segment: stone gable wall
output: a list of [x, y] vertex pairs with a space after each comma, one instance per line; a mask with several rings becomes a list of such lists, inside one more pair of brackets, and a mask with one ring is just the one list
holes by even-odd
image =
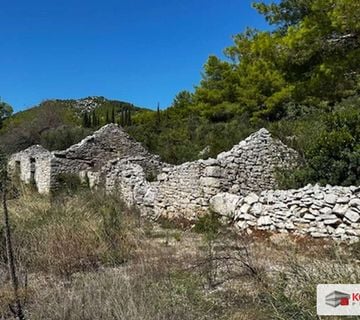
[[[49, 152], [49, 151], [40, 146], [33, 146], [25, 150], [11, 156], [9, 163], [9, 167], [13, 173], [19, 168], [20, 180], [29, 185], [32, 176], [39, 193], [48, 193], [58, 186], [57, 177], [61, 174], [78, 174], [83, 178], [88, 177], [91, 185], [95, 185], [99, 177], [100, 169], [110, 160], [116, 158], [145, 158], [148, 160], [143, 162], [145, 168], [147, 163], [159, 161], [159, 157], [151, 154], [138, 142], [133, 139], [116, 124], [110, 124], [103, 127], [77, 144], [74, 145], [65, 150]], [[35, 175], [32, 175], [33, 167], [35, 167]]]
[[85, 138], [80, 142], [62, 151], [54, 151], [53, 154], [58, 159], [59, 163], [64, 162], [64, 166], [70, 166], [68, 162], [72, 162], [74, 167], [80, 165], [82, 170], [82, 166], [93, 168], [98, 170], [108, 162], [108, 161], [118, 157], [122, 158], [134, 156], [132, 157], [150, 156], [149, 152], [138, 142], [131, 138], [120, 126], [113, 124], [108, 124], [97, 131], [92, 135]]
[[266, 190], [276, 187], [275, 174], [275, 169], [290, 167], [296, 163], [297, 154], [279, 141], [273, 139], [267, 130], [261, 129], [234, 147], [230, 151], [219, 154], [216, 159], [199, 160], [175, 166], [164, 164], [161, 172], [153, 182], [146, 181], [145, 176], [141, 171], [141, 167], [135, 167], [131, 169], [131, 161], [123, 162], [114, 162], [104, 168], [104, 172], [106, 189], [110, 192], [114, 191], [121, 192], [125, 199], [132, 199], [131, 204], [135, 204], [143, 208], [147, 212], [151, 212], [155, 217], [164, 216], [171, 218], [182, 217], [193, 219], [209, 209], [209, 201], [212, 197], [221, 192], [238, 192], [244, 195], [252, 191]]

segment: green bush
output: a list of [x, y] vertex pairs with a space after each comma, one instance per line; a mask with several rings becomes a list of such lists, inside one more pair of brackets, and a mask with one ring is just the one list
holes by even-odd
[[56, 128], [52, 128], [46, 131], [41, 135], [40, 144], [44, 147], [49, 150], [63, 150], [80, 141], [87, 136], [92, 132], [91, 130], [86, 128], [66, 126]]
[[291, 145], [300, 153], [302, 160], [302, 165], [297, 169], [279, 174], [279, 181], [281, 186], [285, 188], [298, 187], [302, 186], [308, 183], [314, 183], [349, 186], [350, 185], [359, 185], [360, 179], [360, 98], [354, 98], [343, 101], [331, 108], [329, 107], [320, 111], [315, 112], [310, 116], [290, 122], [282, 121], [271, 127], [276, 133], [281, 136], [282, 140], [289, 141], [289, 137], [293, 137]]
[[207, 238], [211, 239], [215, 238], [221, 229], [222, 224], [221, 224], [220, 220], [219, 215], [213, 212], [210, 212], [210, 213], [198, 218], [194, 226], [194, 231], [198, 233], [204, 234]]

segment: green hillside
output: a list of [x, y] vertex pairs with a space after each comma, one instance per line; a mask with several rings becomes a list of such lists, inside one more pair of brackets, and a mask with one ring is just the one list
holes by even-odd
[[51, 150], [59, 150], [64, 149], [75, 143], [79, 142], [80, 140], [107, 123], [113, 122], [121, 124], [126, 127], [131, 124], [132, 117], [138, 113], [146, 111], [146, 109], [136, 107], [130, 103], [106, 99], [103, 97], [89, 97], [84, 99], [74, 100], [47, 100], [32, 108], [17, 113], [7, 118], [3, 121], [0, 133], [0, 142], [5, 150], [9, 153], [21, 150], [35, 144], [40, 144]]

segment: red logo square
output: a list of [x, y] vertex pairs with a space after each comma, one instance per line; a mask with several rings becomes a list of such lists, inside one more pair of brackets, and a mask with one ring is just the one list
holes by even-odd
[[340, 304], [341, 306], [345, 306], [349, 305], [349, 299], [347, 298], [341, 298], [340, 300]]

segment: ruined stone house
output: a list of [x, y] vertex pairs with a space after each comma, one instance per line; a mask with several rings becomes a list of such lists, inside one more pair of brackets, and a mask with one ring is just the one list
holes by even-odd
[[55, 151], [51, 152], [38, 145], [32, 146], [22, 151], [12, 155], [9, 161], [9, 167], [13, 174], [19, 175], [21, 181], [27, 184], [33, 183], [40, 193], [48, 193], [52, 190], [57, 188], [59, 175], [64, 174], [74, 174], [79, 175], [83, 178], [88, 177], [90, 185], [94, 185], [99, 175], [100, 169], [110, 160], [116, 158], [132, 158], [143, 163], [147, 171], [156, 168], [160, 158], [151, 154], [138, 142], [133, 139], [120, 127], [114, 124], [109, 124], [84, 139], [79, 143], [74, 145], [63, 151]]
[[228, 192], [245, 196], [251, 192], [258, 192], [276, 187], [276, 170], [282, 168], [290, 168], [296, 163], [297, 153], [272, 136], [266, 129], [261, 129], [236, 145], [231, 150], [221, 153], [215, 159], [199, 160], [189, 162], [176, 166], [165, 164], [160, 168], [161, 172], [155, 181], [147, 181], [143, 166], [124, 159], [111, 160], [102, 170], [102, 179], [108, 192], [118, 192], [128, 204], [136, 205], [149, 215], [153, 215], [154, 217], [165, 216], [171, 218], [183, 217], [189, 219], [193, 219], [208, 210], [210, 198], [221, 192]]
[[[9, 166], [12, 171], [20, 176], [21, 180], [26, 183], [33, 183], [40, 193], [47, 193], [57, 187], [57, 177], [61, 174], [75, 174], [89, 178], [90, 186], [103, 185], [109, 191], [121, 188], [123, 195], [129, 203], [142, 196], [133, 193], [134, 189], [141, 189], [138, 185], [147, 185], [152, 190], [157, 189], [157, 207], [172, 211], [177, 202], [181, 202], [192, 210], [191, 203], [203, 207], [207, 205], [209, 197], [221, 191], [238, 192], [245, 194], [252, 191], [258, 191], [275, 187], [275, 169], [279, 167], [285, 167], [293, 163], [296, 156], [295, 152], [277, 140], [272, 138], [269, 132], [265, 129], [260, 130], [233, 147], [230, 151], [219, 154], [217, 159], [199, 160], [176, 166], [161, 162], [159, 157], [148, 152], [141, 144], [130, 137], [119, 125], [109, 124], [100, 129], [80, 142], [62, 151], [49, 151], [40, 146], [33, 146], [11, 156]], [[150, 175], [154, 181], [149, 181]]]
[[266, 129], [261, 129], [236, 145], [231, 150], [221, 153], [215, 159], [198, 160], [175, 166], [160, 161], [159, 157], [151, 154], [117, 125], [111, 124], [105, 126], [80, 142], [63, 151], [50, 152], [40, 146], [33, 146], [10, 157], [9, 168], [25, 183], [34, 184], [40, 193], [48, 193], [57, 187], [57, 180], [60, 174], [75, 174], [89, 179], [90, 187], [104, 187], [106, 191], [114, 193], [120, 197], [129, 205], [137, 206], [142, 213], [155, 219], [159, 217], [194, 219], [210, 209], [232, 221], [235, 227], [242, 229], [253, 228], [344, 240], [357, 240], [360, 235], [360, 187], [310, 186], [296, 190], [275, 190], [277, 186], [275, 177], [277, 169], [290, 168], [296, 165], [297, 153], [272, 136]]

